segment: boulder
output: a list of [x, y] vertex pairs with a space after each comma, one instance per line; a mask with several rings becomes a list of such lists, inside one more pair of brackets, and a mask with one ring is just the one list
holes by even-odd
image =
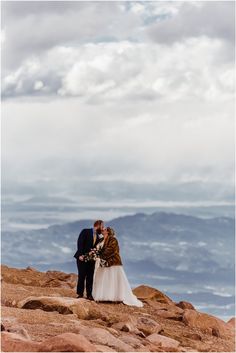
[[142, 337], [145, 337], [153, 333], [159, 333], [162, 329], [161, 325], [154, 320], [146, 316], [142, 316], [140, 317], [131, 317], [126, 321], [113, 324], [112, 327], [113, 328], [120, 331], [125, 332], [133, 333]]
[[53, 337], [51, 337], [40, 343], [38, 350], [40, 352], [94, 352], [96, 351], [96, 347], [88, 340], [83, 336], [79, 334], [71, 333], [64, 333]]
[[69, 288], [74, 289], [76, 285], [77, 279], [77, 275], [72, 273], [68, 274], [58, 271], [47, 271], [46, 273], [38, 271], [38, 270], [33, 268], [29, 266], [25, 269], [10, 268], [4, 265], [1, 265], [1, 272], [3, 280], [7, 283], [24, 285], [38, 287], [48, 287]]
[[146, 338], [146, 339], [150, 342], [165, 349], [169, 348], [173, 348], [176, 349], [179, 347], [180, 343], [180, 342], [174, 339], [164, 336], [163, 336], [159, 334], [155, 333], [150, 335]]
[[144, 345], [142, 343], [140, 338], [134, 337], [128, 334], [124, 333], [120, 336], [120, 338], [121, 340], [131, 346], [136, 349], [139, 348], [144, 347]]
[[46, 274], [45, 284], [43, 284], [47, 287], [55, 287], [70, 288], [74, 288], [76, 285], [78, 276], [72, 273], [68, 274], [58, 271], [47, 271]]
[[234, 317], [230, 319], [227, 323], [228, 326], [234, 328], [235, 329], [236, 322], [235, 321], [235, 317]]
[[29, 297], [17, 303], [18, 308], [27, 309], [40, 309], [46, 311], [56, 311], [63, 315], [70, 314], [75, 314], [81, 319], [87, 319], [89, 316], [89, 309], [91, 306], [93, 304], [84, 299], [78, 299], [66, 297], [56, 297], [40, 296], [38, 297]]
[[182, 309], [190, 309], [195, 310], [194, 306], [189, 302], [184, 301], [180, 301], [180, 302], [176, 304], [176, 306]]
[[128, 352], [133, 348], [129, 345], [123, 342], [118, 338], [115, 337], [109, 332], [105, 329], [101, 328], [88, 328], [84, 326], [79, 327], [79, 332], [83, 335], [91, 342], [95, 344], [97, 344], [111, 347], [111, 348], [116, 350], [119, 352]]
[[141, 330], [145, 335], [149, 335], [153, 333], [159, 333], [162, 329], [161, 325], [154, 320], [150, 318], [141, 316], [137, 320], [137, 328], [140, 332]]
[[125, 332], [136, 333], [136, 334], [140, 332], [139, 331], [136, 326], [136, 321], [132, 319], [129, 319], [131, 320], [116, 323], [112, 325], [112, 327], [113, 329]]
[[146, 300], [153, 300], [157, 301], [161, 303], [171, 304], [175, 304], [174, 303], [170, 298], [160, 291], [154, 288], [147, 286], [141, 285], [133, 290], [133, 292], [139, 299]]
[[39, 343], [26, 339], [19, 334], [4, 331], [4, 332], [1, 333], [1, 347], [3, 352], [37, 352], [39, 348]]
[[2, 332], [2, 350], [5, 352], [96, 352], [96, 347], [92, 344], [84, 337], [79, 334], [70, 333], [66, 333], [49, 338], [40, 343], [25, 338], [18, 334], [6, 332]]
[[188, 309], [186, 309], [183, 314], [183, 322], [188, 326], [199, 329], [203, 332], [206, 333], [219, 337], [220, 336], [221, 337], [230, 334], [230, 331], [227, 325], [224, 321], [220, 319], [205, 313], [201, 313], [194, 310]]
[[30, 266], [29, 266], [25, 269], [28, 271], [38, 272], [38, 270]]
[[167, 319], [172, 320], [178, 321], [182, 321], [183, 312], [182, 308], [181, 310], [180, 308], [181, 312], [179, 310], [175, 310], [178, 308], [170, 306], [168, 309], [169, 310], [164, 309], [158, 310], [156, 312], [157, 316]]
[[26, 339], [30, 340], [31, 338], [26, 329], [22, 326], [14, 325], [15, 326], [10, 326], [7, 331], [9, 332], [16, 333], [25, 338]]

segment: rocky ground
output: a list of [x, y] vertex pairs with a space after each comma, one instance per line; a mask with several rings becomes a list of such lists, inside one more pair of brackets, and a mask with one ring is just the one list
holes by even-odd
[[136, 296], [144, 302], [144, 308], [129, 307], [121, 303], [98, 303], [76, 298], [75, 288], [77, 279], [77, 275], [54, 271], [49, 271], [45, 273], [29, 268], [22, 270], [11, 268], [1, 265], [1, 293], [2, 307], [1, 346], [3, 352], [195, 352], [235, 352], [235, 319], [233, 318], [227, 323], [213, 316], [196, 311], [191, 303], [183, 302], [175, 303], [163, 293], [153, 288], [141, 286], [133, 290]]

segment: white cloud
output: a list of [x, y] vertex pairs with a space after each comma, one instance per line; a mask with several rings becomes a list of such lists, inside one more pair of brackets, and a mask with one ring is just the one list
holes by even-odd
[[[83, 97], [88, 100], [94, 100], [101, 103], [104, 99], [109, 100], [133, 99], [156, 100], [165, 99], [169, 101], [181, 100], [186, 97], [214, 101], [232, 99], [234, 92], [233, 63], [226, 61], [219, 62], [219, 58], [225, 50], [224, 42], [218, 39], [213, 40], [206, 37], [201, 37], [196, 39], [189, 39], [181, 43], [174, 44], [168, 47], [160, 44], [119, 42], [113, 43], [85, 44], [78, 47], [57, 47], [48, 51], [39, 58], [31, 58], [15, 71], [6, 76], [3, 82], [3, 92], [6, 96], [29, 95], [35, 90], [35, 82], [44, 82], [45, 94]], [[16, 88], [20, 81], [22, 89]]]
[[[153, 22], [148, 28], [147, 30], [152, 40], [159, 42], [169, 43], [182, 40], [187, 37], [196, 37], [204, 35], [210, 38], [221, 38], [234, 43], [234, 24], [235, 20], [234, 16], [235, 12], [235, 3], [230, 1], [191, 1], [179, 2], [177, 1], [178, 6], [170, 5], [173, 10], [168, 12], [168, 4], [164, 13], [167, 15], [162, 21], [158, 20]], [[156, 6], [158, 14], [159, 5], [158, 1]]]
[[44, 85], [42, 81], [36, 81], [34, 85], [34, 89], [37, 90], [41, 90], [42, 89]]
[[172, 103], [171, 107], [158, 101], [144, 104], [140, 102], [131, 103], [126, 101], [119, 107], [116, 102], [97, 105], [88, 105], [80, 100], [74, 98], [69, 100], [61, 100], [45, 102], [6, 102], [3, 109], [4, 120], [3, 125], [3, 164], [7, 163], [7, 176], [11, 178], [16, 175], [23, 180], [29, 178], [33, 179], [51, 178], [62, 185], [65, 178], [70, 185], [78, 179], [90, 181], [111, 180], [122, 180], [132, 182], [189, 182], [210, 183], [219, 182], [233, 185], [233, 156], [234, 146], [233, 117], [230, 106], [221, 103], [201, 102], [196, 100]]
[[75, 46], [89, 42], [95, 43], [105, 41], [120, 41], [129, 40], [137, 42], [155, 41], [166, 44], [173, 42], [179, 42], [187, 38], [205, 36], [212, 38], [220, 38], [234, 43], [234, 2], [228, 1], [214, 1], [210, 2], [188, 1], [119, 2], [69, 1], [41, 1], [15, 2], [5, 1], [2, 6], [3, 19], [2, 23], [6, 39], [3, 49], [3, 69], [7, 71], [15, 68], [32, 55], [39, 55], [53, 47], [60, 46]]
[[52, 2], [48, 1], [35, 1], [30, 2], [21, 2], [20, 4], [8, 2], [4, 2], [3, 7], [3, 26], [5, 30], [6, 38], [6, 44], [3, 49], [7, 56], [3, 62], [6, 71], [16, 67], [27, 58], [33, 55], [38, 55], [54, 47], [63, 45], [76, 46], [81, 43], [124, 39], [136, 32], [140, 24], [141, 20], [130, 12], [121, 7], [119, 2], [97, 2], [91, 1], [85, 2], [77, 1], [56, 1]]
[[[104, 193], [116, 196], [123, 184], [127, 183], [123, 189], [126, 196], [133, 192], [145, 198], [145, 192], [150, 195], [154, 186], [160, 183], [167, 185], [183, 183], [197, 183], [204, 199], [206, 190], [202, 185], [211, 185], [218, 200], [228, 200], [232, 190], [234, 171], [234, 131], [233, 127], [235, 83], [233, 53], [233, 4], [229, 2], [181, 2], [177, 1], [137, 2], [90, 2], [5, 2], [3, 6], [5, 13], [3, 24], [5, 36], [3, 62], [4, 67], [2, 90], [6, 99], [3, 103], [3, 165], [7, 166], [3, 179], [11, 181], [11, 188], [19, 182], [20, 193], [23, 185], [30, 185], [32, 191], [38, 184], [54, 191], [60, 187], [63, 192], [68, 189], [92, 196]], [[188, 200], [188, 194], [183, 191], [182, 195]], [[107, 183], [105, 188], [100, 186], [103, 181]], [[143, 194], [138, 188], [142, 182]]]

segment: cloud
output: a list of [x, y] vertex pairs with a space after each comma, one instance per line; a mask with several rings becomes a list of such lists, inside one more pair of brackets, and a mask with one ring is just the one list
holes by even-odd
[[22, 2], [18, 3], [4, 2], [3, 9], [3, 27], [5, 31], [6, 41], [3, 49], [5, 54], [3, 57], [4, 70], [8, 71], [15, 68], [23, 61], [29, 57], [40, 54], [54, 47], [64, 45], [77, 45], [88, 42], [97, 42], [112, 39], [116, 41], [122, 38], [127, 38], [128, 33], [132, 35], [138, 25], [139, 20], [131, 13], [124, 14], [125, 9], [120, 6], [119, 2], [86, 2], [37, 1], [33, 2]]
[[120, 42], [114, 43], [83, 44], [78, 47], [57, 47], [50, 50], [40, 57], [34, 57], [27, 60], [15, 71], [6, 76], [3, 82], [3, 96], [7, 97], [32, 95], [76, 96], [97, 102], [102, 102], [106, 100], [136, 99], [151, 100], [167, 99], [173, 101], [188, 97], [194, 97], [206, 100], [225, 100], [233, 97], [234, 91], [233, 73], [234, 69], [233, 62], [226, 60], [221, 60], [226, 49], [224, 42], [218, 39], [213, 40], [205, 37], [190, 39], [167, 47], [161, 44]]
[[[232, 42], [234, 45], [235, 35], [234, 27], [235, 19], [235, 3], [231, 1], [212, 1], [208, 2], [197, 1], [195, 2], [185, 2], [184, 4], [180, 2], [180, 8], [175, 7], [175, 11], [172, 11], [172, 15], [170, 17], [167, 6], [165, 20], [153, 22], [148, 28], [148, 32], [152, 40], [164, 43], [170, 43], [176, 41], [180, 41], [187, 37], [207, 36], [210, 38], [220, 38]], [[156, 6], [158, 10], [158, 4]]]
[[31, 194], [38, 193], [81, 195], [88, 200], [130, 198], [138, 200], [177, 200], [232, 200], [234, 178], [234, 131], [233, 127], [235, 82], [233, 56], [234, 6], [233, 2], [181, 2], [177, 1], [137, 2], [32, 2], [3, 2], [3, 78], [2, 82], [3, 106], [3, 183], [7, 193]]
[[7, 72], [17, 68], [24, 61], [32, 56], [41, 54], [57, 46], [77, 46], [88, 42], [95, 43], [107, 41], [112, 42], [122, 41], [143, 42], [151, 41], [167, 44], [174, 42], [181, 42], [183, 39], [202, 36], [234, 42], [234, 2], [226, 1], [198, 2], [194, 1], [188, 2], [174, 1], [136, 2], [97, 2], [91, 1], [85, 2], [77, 1], [23, 1], [17, 2], [5, 1], [2, 5], [3, 19], [2, 24], [6, 39], [2, 47], [3, 53], [3, 70]]
[[[188, 101], [174, 104], [170, 107], [158, 102], [144, 104], [140, 102], [133, 104], [126, 102], [119, 108], [115, 102], [104, 105], [88, 105], [75, 98], [66, 101], [62, 100], [43, 102], [35, 102], [9, 101], [5, 103], [4, 109], [2, 165], [4, 169], [3, 182], [11, 183], [10, 190], [15, 183], [20, 190], [25, 183], [31, 190], [46, 191], [50, 193], [63, 192], [109, 198], [109, 197], [152, 197], [162, 198], [177, 197], [185, 200], [195, 195], [196, 199], [207, 198], [207, 189], [214, 199], [223, 200], [232, 194], [234, 169], [233, 160], [234, 148], [233, 115], [229, 107], [219, 103]], [[187, 184], [192, 182], [192, 188], [169, 187], [170, 185]], [[160, 183], [167, 185], [160, 194]], [[204, 190], [200, 185], [209, 185]], [[199, 190], [199, 195], [191, 190]], [[14, 182], [16, 175], [18, 183]], [[174, 189], [178, 190], [176, 195]]]

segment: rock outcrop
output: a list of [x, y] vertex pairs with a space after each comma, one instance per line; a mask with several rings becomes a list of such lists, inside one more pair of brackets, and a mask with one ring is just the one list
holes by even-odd
[[2, 265], [1, 268], [1, 272], [2, 278], [5, 282], [13, 284], [27, 285], [37, 287], [43, 287], [43, 288], [47, 287], [70, 288], [74, 289], [76, 285], [77, 277], [74, 273], [68, 274], [58, 271], [53, 271], [41, 272], [31, 267], [27, 267], [26, 269], [22, 269], [20, 273], [18, 269], [11, 268], [10, 271], [8, 266]]
[[98, 303], [76, 298], [75, 288], [77, 277], [73, 274], [67, 274], [57, 271], [40, 272], [31, 267], [21, 270], [2, 266], [2, 300], [1, 347], [4, 352], [144, 352], [178, 352], [205, 351], [226, 352], [235, 351], [234, 335], [235, 331], [235, 319], [233, 318], [227, 323], [211, 315], [199, 312], [188, 302], [176, 303], [163, 293], [156, 289], [146, 286], [140, 286], [134, 289], [134, 293], [145, 305], [141, 308], [127, 306], [121, 303]]
[[190, 327], [199, 329], [203, 332], [206, 332], [213, 335], [218, 337], [222, 337], [226, 336], [231, 333], [231, 328], [224, 321], [217, 318], [208, 314], [198, 312], [194, 310], [193, 310], [188, 309], [184, 311], [183, 318], [183, 322]]
[[168, 304], [172, 304], [173, 302], [170, 298], [163, 293], [156, 289], [146, 286], [142, 285], [134, 289], [134, 293], [139, 299], [144, 300], [155, 300], [159, 302], [160, 303]]
[[235, 330], [236, 322], [235, 317], [231, 318], [227, 323], [227, 325], [233, 327]]

